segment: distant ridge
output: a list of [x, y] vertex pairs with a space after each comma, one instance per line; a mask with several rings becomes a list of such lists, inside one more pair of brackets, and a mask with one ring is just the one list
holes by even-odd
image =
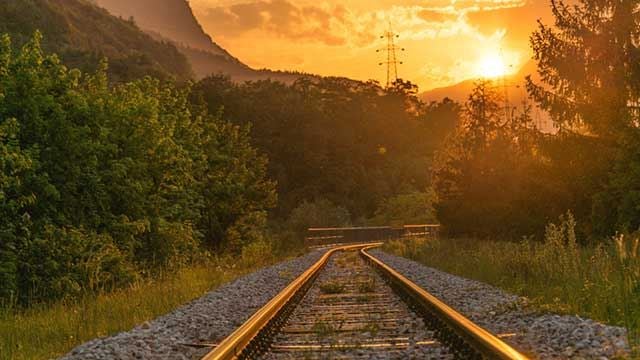
[[225, 50], [214, 42], [209, 35], [205, 33], [203, 29], [196, 19], [187, 0], [95, 0], [97, 4], [105, 8], [114, 15], [127, 19], [132, 17], [137, 24], [144, 30], [151, 33], [155, 33], [180, 45], [210, 52], [217, 55], [223, 55], [231, 57]]
[[[477, 80], [469, 79], [450, 86], [429, 90], [422, 93], [419, 96], [422, 100], [428, 102], [435, 101], [439, 101], [446, 97], [459, 102], [464, 102], [472, 91], [474, 84]], [[509, 97], [514, 101], [521, 102], [526, 94], [524, 87], [524, 80], [528, 75], [532, 75], [534, 79], [537, 79], [536, 63], [531, 59], [515, 74], [505, 77], [509, 86]], [[501, 83], [503, 79], [496, 79], [497, 82]], [[515, 87], [520, 85], [520, 88]]]
[[102, 58], [109, 58], [109, 71], [112, 81], [125, 81], [149, 75], [159, 78], [174, 78], [180, 81], [186, 81], [193, 76], [191, 67], [185, 56], [172, 44], [156, 40], [141, 30], [133, 23], [113, 16], [93, 3], [85, 0], [0, 0], [0, 34], [6, 33], [10, 36], [15, 47], [19, 47], [33, 37], [34, 33], [38, 30], [45, 36], [42, 44], [45, 51], [58, 54], [65, 65], [87, 71], [94, 71]]
[[[531, 105], [525, 86], [525, 78], [531, 74], [533, 81], [539, 81], [539, 77], [536, 64], [534, 60], [530, 60], [515, 74], [506, 77], [507, 88], [510, 105], [516, 107], [520, 107], [526, 99]], [[451, 86], [433, 89], [422, 93], [418, 96], [426, 103], [442, 101], [445, 97], [460, 103], [464, 103], [472, 91], [477, 80], [469, 79]], [[532, 116], [539, 129], [546, 132], [554, 132], [555, 130], [548, 113], [536, 107], [532, 107]], [[496, 79], [497, 86], [503, 86], [503, 79]]]
[[197, 78], [201, 78], [213, 74], [226, 74], [236, 81], [272, 79], [290, 83], [303, 76], [313, 76], [287, 72], [279, 72], [268, 70], [255, 70], [240, 61], [219, 45], [205, 32], [195, 16], [188, 2], [183, 0], [94, 0], [98, 5], [103, 7], [113, 14], [126, 19], [131, 19], [145, 31], [157, 39], [172, 41], [189, 60]]

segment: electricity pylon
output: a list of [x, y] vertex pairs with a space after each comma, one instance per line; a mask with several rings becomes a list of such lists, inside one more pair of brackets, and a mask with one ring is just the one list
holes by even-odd
[[405, 49], [400, 47], [396, 46], [395, 41], [400, 36], [392, 31], [391, 23], [389, 23], [389, 27], [385, 34], [379, 37], [382, 39], [387, 39], [387, 47], [383, 49], [376, 50], [376, 52], [386, 52], [387, 56], [387, 60], [379, 63], [380, 66], [387, 64], [387, 76], [386, 87], [389, 88], [392, 84], [398, 80], [398, 64], [403, 64], [403, 61], [398, 61], [397, 56], [397, 51], [405, 51]]

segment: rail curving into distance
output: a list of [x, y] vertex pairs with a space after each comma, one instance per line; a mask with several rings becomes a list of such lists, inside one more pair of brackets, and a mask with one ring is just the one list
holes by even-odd
[[527, 358], [494, 335], [474, 323], [366, 251], [381, 245], [381, 243], [371, 243], [336, 247], [326, 252], [319, 260], [252, 316], [208, 354], [202, 360], [252, 359], [258, 357], [268, 349], [274, 337], [280, 330], [332, 256], [338, 252], [359, 250], [362, 257], [413, 310], [421, 314], [430, 328], [434, 329], [439, 342], [447, 345], [452, 351], [456, 358], [475, 359], [474, 358], [523, 360]]

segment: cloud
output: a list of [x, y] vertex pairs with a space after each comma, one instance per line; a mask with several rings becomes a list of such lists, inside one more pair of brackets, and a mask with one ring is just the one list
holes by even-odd
[[424, 9], [417, 12], [418, 17], [428, 22], [439, 22], [452, 21], [456, 19], [458, 15], [446, 12], [438, 11]]
[[466, 14], [467, 22], [481, 33], [486, 35], [494, 33], [501, 30], [505, 31], [505, 41], [506, 45], [514, 47], [520, 47], [528, 45], [527, 40], [532, 31], [536, 28], [536, 20], [540, 18], [548, 22], [551, 14], [546, 1], [529, 1], [529, 2], [520, 6], [515, 6], [500, 8], [483, 9], [475, 11], [470, 11]]
[[245, 2], [213, 7], [209, 5], [200, 11], [199, 17], [207, 29], [216, 36], [237, 37], [256, 31], [270, 34], [285, 39], [316, 42], [331, 46], [340, 46], [351, 45], [359, 47], [372, 46], [379, 37], [386, 29], [388, 20], [392, 22], [396, 31], [406, 38], [417, 39], [433, 38], [437, 36], [452, 36], [462, 31], [465, 13], [480, 8], [496, 8], [513, 5], [516, 0], [442, 0], [430, 2], [430, 6], [418, 5], [394, 5], [387, 8], [375, 8], [366, 10], [350, 8], [342, 4], [324, 2], [320, 5], [298, 4], [290, 0], [254, 0]]
[[324, 8], [316, 6], [298, 6], [286, 0], [265, 0], [236, 4], [224, 7], [213, 7], [205, 11], [202, 19], [214, 33], [230, 36], [237, 36], [255, 30], [265, 31], [278, 36], [296, 40], [311, 40], [321, 42], [328, 45], [344, 45], [346, 41], [345, 35], [333, 29], [346, 21], [347, 10], [340, 5]]
[[373, 74], [384, 73], [378, 65], [381, 54], [374, 50], [386, 47], [386, 40], [380, 37], [387, 29], [389, 21], [393, 24], [393, 31], [399, 34], [398, 45], [407, 49], [403, 55], [403, 77], [414, 79], [424, 88], [441, 86], [475, 76], [477, 62], [488, 53], [498, 51], [517, 67], [529, 57], [528, 36], [535, 27], [535, 20], [549, 12], [547, 0], [348, 0], [190, 0], [198, 19], [215, 40], [251, 66], [294, 69], [329, 75], [339, 75], [367, 79]]

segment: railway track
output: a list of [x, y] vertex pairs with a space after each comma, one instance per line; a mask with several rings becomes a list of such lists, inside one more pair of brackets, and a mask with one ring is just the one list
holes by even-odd
[[294, 281], [207, 355], [202, 359], [338, 359], [369, 358], [380, 359], [482, 359], [526, 359], [526, 357], [420, 288], [367, 252], [374, 244], [340, 247], [330, 250], [315, 264]]

